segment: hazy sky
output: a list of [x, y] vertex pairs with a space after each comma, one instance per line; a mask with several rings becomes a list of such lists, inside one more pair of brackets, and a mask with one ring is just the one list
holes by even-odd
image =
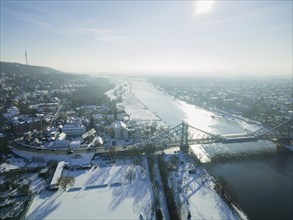
[[219, 1], [87, 1], [9, 1], [1, 0], [1, 61], [25, 63], [24, 50], [27, 49], [29, 64], [34, 65], [49, 66], [63, 71], [78, 72], [148, 73], [200, 73], [211, 72], [216, 73], [267, 74], [292, 74], [292, 0], [284, 1], [263, 1], [233, 0]]

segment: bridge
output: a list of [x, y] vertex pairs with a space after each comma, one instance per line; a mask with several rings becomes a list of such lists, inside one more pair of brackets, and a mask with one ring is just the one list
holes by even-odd
[[207, 132], [200, 129], [192, 126], [185, 122], [183, 122], [176, 126], [170, 129], [163, 131], [156, 135], [145, 140], [138, 144], [134, 144], [137, 146], [143, 146], [151, 145], [162, 148], [166, 148], [174, 146], [188, 147], [189, 145], [200, 144], [225, 143], [223, 144], [235, 143], [248, 142], [252, 142], [260, 140], [268, 140], [280, 142], [284, 142], [291, 143], [293, 139], [293, 120], [291, 119], [279, 123], [273, 127], [265, 127], [256, 131], [252, 132], [237, 134], [220, 135]]
[[[141, 153], [147, 150], [146, 146], [152, 146], [152, 150], [158, 151], [173, 147], [179, 146], [182, 151], [188, 152], [189, 145], [202, 144], [222, 143], [227, 144], [231, 143], [252, 142], [260, 140], [270, 140], [285, 143], [292, 143], [293, 139], [293, 121], [292, 119], [284, 121], [273, 127], [265, 127], [256, 131], [247, 133], [223, 135], [213, 134], [194, 127], [185, 122], [183, 122], [176, 126], [167, 130], [162, 131], [156, 135], [148, 138], [139, 143], [116, 150], [119, 153], [125, 154], [126, 152], [131, 153]], [[41, 153], [53, 155], [69, 155], [68, 149], [60, 149], [38, 148], [15, 141], [9, 144], [10, 148], [15, 151], [35, 153]], [[102, 146], [101, 147], [87, 148], [80, 148], [74, 149], [71, 153], [77, 154], [94, 152], [102, 154], [109, 153], [109, 150]]]

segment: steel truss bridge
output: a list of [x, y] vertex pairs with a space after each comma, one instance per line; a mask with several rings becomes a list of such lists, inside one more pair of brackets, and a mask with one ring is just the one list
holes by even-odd
[[147, 139], [136, 145], [141, 146], [145, 146], [150, 145], [162, 148], [166, 148], [174, 146], [178, 146], [182, 147], [197, 144], [227, 143], [231, 143], [252, 142], [260, 140], [269, 140], [290, 143], [293, 139], [293, 121], [291, 118], [290, 120], [284, 121], [273, 127], [265, 127], [256, 131], [252, 132], [238, 134], [220, 135], [210, 133], [197, 128], [192, 126], [185, 122], [183, 122], [176, 126]]
[[[293, 140], [293, 120], [291, 119], [287, 121], [284, 121], [273, 127], [265, 127], [254, 132], [238, 134], [220, 135], [210, 133], [194, 127], [185, 122], [183, 122], [176, 126], [167, 130], [162, 131], [156, 135], [145, 139], [140, 143], [135, 144], [122, 149], [117, 150], [117, 153], [135, 152], [138, 153], [148, 150], [154, 151], [163, 150], [172, 147], [176, 147], [180, 146], [180, 150], [187, 152], [189, 151], [189, 146], [197, 144], [205, 144], [222, 143], [227, 144], [231, 143], [252, 142], [260, 140], [270, 140], [290, 144]], [[54, 151], [48, 148], [42, 149], [37, 149], [36, 147], [27, 145], [15, 141], [8, 146], [15, 151], [51, 154], [61, 154], [68, 155], [68, 149], [62, 149]], [[107, 153], [110, 151], [102, 147], [95, 147], [94, 149], [90, 149], [91, 152], [100, 153]], [[88, 153], [88, 148], [80, 148], [74, 149], [74, 153]]]

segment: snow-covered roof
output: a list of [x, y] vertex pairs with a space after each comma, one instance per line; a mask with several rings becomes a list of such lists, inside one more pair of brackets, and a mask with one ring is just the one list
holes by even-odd
[[65, 140], [66, 138], [66, 133], [62, 132], [58, 137], [58, 140]]
[[95, 135], [96, 131], [94, 128], [90, 129], [89, 131], [82, 135], [83, 140], [84, 139], [91, 136]]
[[94, 109], [98, 107], [95, 105], [85, 105], [83, 106], [79, 107], [82, 109]]
[[103, 140], [102, 137], [99, 136], [94, 138], [96, 139], [95, 140], [94, 139], [95, 143], [99, 144], [103, 144]]
[[81, 145], [81, 141], [71, 141], [70, 146], [70, 148], [79, 148]]
[[52, 179], [50, 183], [50, 186], [52, 186], [56, 185], [59, 178], [61, 177], [64, 166], [65, 161], [60, 161], [62, 162], [59, 162], [57, 166], [54, 174]]

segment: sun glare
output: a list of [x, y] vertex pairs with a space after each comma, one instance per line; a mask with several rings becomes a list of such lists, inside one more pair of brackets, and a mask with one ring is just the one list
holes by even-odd
[[214, 3], [214, 1], [206, 0], [200, 0], [196, 1], [195, 9], [195, 13], [198, 14], [204, 14], [210, 12]]

